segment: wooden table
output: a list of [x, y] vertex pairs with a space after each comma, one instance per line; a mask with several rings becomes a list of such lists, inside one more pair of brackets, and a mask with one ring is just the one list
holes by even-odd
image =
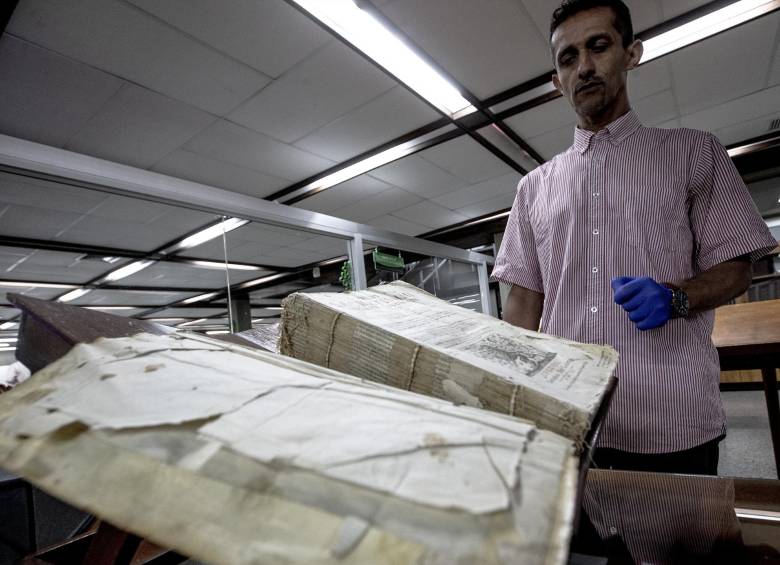
[[773, 300], [724, 306], [716, 309], [715, 324], [712, 339], [718, 350], [722, 370], [744, 370], [761, 369], [774, 453], [776, 471], [780, 478], [780, 404], [778, 394], [776, 370], [780, 365], [780, 300]]

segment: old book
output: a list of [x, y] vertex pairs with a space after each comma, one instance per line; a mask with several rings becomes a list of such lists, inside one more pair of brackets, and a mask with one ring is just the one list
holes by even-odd
[[362, 291], [343, 293], [295, 293], [283, 302], [282, 329], [279, 348], [283, 354], [383, 384], [531, 420], [538, 426], [569, 438], [581, 446], [606, 391], [617, 362], [617, 352], [610, 347], [582, 344], [518, 328], [494, 318], [452, 305], [406, 283], [396, 282]]
[[570, 441], [519, 419], [466, 407], [365, 381], [287, 357], [198, 336], [141, 334], [80, 345], [15, 389], [0, 396], [0, 467], [18, 474], [49, 493], [158, 544], [210, 563], [411, 563], [562, 564], [566, 559], [575, 497], [576, 463]]

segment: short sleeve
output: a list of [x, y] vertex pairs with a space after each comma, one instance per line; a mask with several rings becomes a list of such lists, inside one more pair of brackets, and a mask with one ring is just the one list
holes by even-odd
[[690, 220], [695, 242], [695, 266], [699, 272], [705, 271], [720, 263], [745, 255], [756, 261], [775, 248], [777, 243], [759, 213], [744, 183], [722, 144], [712, 134], [706, 134], [695, 164], [690, 186]]
[[543, 283], [538, 258], [535, 240], [529, 218], [524, 188], [527, 176], [519, 182], [518, 188], [492, 274], [493, 278], [502, 282], [526, 288], [536, 292], [543, 293]]

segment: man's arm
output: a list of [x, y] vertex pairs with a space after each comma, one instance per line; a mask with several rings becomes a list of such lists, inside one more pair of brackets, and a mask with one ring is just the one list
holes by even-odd
[[[752, 279], [752, 264], [747, 255], [715, 265], [690, 280], [668, 283], [683, 290], [687, 294], [689, 313], [710, 310], [726, 303], [746, 290]], [[630, 320], [636, 324], [637, 328], [644, 331], [662, 326], [673, 316], [672, 291], [660, 282], [648, 277], [633, 278], [629, 277], [619, 277], [612, 280], [615, 302], [625, 309]]]
[[691, 279], [677, 283], [671, 281], [688, 295], [690, 311], [695, 312], [710, 310], [722, 305], [745, 292], [751, 284], [753, 273], [752, 264], [747, 256], [743, 256], [719, 264]]
[[517, 285], [512, 285], [503, 310], [503, 320], [513, 325], [533, 331], [538, 331], [542, 312], [544, 295]]

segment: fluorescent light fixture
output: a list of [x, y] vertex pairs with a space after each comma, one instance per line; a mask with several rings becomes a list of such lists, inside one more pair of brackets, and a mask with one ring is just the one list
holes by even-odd
[[[215, 269], [224, 269], [226, 265], [225, 263], [216, 261], [193, 260], [188, 262], [189, 264], [200, 267]], [[227, 268], [236, 270], [257, 271], [263, 270], [262, 268], [253, 265], [243, 264], [227, 263]]]
[[458, 118], [476, 110], [447, 79], [442, 76], [403, 42], [366, 11], [362, 10], [351, 0], [293, 0], [301, 7], [370, 58], [448, 116]]
[[186, 322], [178, 325], [177, 327], [186, 327], [186, 326], [199, 324], [208, 320], [208, 318], [200, 318], [202, 319], [198, 319]]
[[18, 341], [18, 339], [17, 337], [13, 337], [11, 338], [0, 338], [0, 343], [6, 344], [9, 343], [14, 343]]
[[113, 282], [130, 276], [150, 266], [156, 262], [152, 260], [140, 260], [126, 265], [107, 274], [103, 279], [105, 282]]
[[[766, 148], [768, 145], [768, 139], [763, 141], [759, 141], [731, 148], [727, 152], [730, 157], [734, 157], [739, 156], [750, 153], [758, 149]], [[778, 140], [774, 137], [774, 141]]]
[[7, 322], [0, 323], [0, 330], [3, 330], [12, 329], [16, 327], [16, 322], [9, 321]]
[[220, 236], [224, 233], [234, 230], [248, 223], [248, 220], [237, 218], [229, 218], [217, 224], [205, 229], [185, 238], [173, 247], [175, 249], [185, 249], [195, 247]]
[[69, 302], [85, 295], [91, 291], [91, 289], [78, 288], [63, 295], [57, 299], [60, 302]]
[[231, 332], [228, 330], [210, 330], [205, 332], [208, 335], [229, 334]]
[[136, 308], [132, 306], [85, 306], [84, 308], [88, 309], [97, 310], [109, 310], [113, 311], [120, 310], [132, 310]]
[[21, 281], [0, 281], [0, 286], [11, 287], [36, 287], [45, 288], [68, 289], [74, 289], [79, 287], [76, 285], [70, 284], [48, 283], [37, 282], [31, 281], [27, 282]]
[[181, 301], [180, 304], [184, 305], [198, 302], [210, 299], [217, 296], [220, 292], [211, 292], [192, 297]]
[[323, 266], [325, 266], [348, 260], [348, 256], [341, 256], [339, 257], [320, 262], [318, 265]]
[[280, 311], [284, 309], [281, 306], [277, 307], [270, 307], [264, 306], [266, 307], [261, 307], [262, 309], [269, 310]]
[[644, 41], [644, 54], [640, 63], [645, 63], [696, 42], [749, 21], [780, 7], [780, 0], [739, 0], [685, 24]]
[[777, 218], [773, 218], [765, 220], [767, 227], [771, 228], [780, 226], [780, 217], [775, 217]]
[[18, 348], [14, 347], [0, 347], [0, 351], [14, 351]]
[[271, 275], [248, 281], [240, 285], [238, 288], [242, 290], [248, 288], [283, 277], [288, 275], [288, 273], [280, 273]]

